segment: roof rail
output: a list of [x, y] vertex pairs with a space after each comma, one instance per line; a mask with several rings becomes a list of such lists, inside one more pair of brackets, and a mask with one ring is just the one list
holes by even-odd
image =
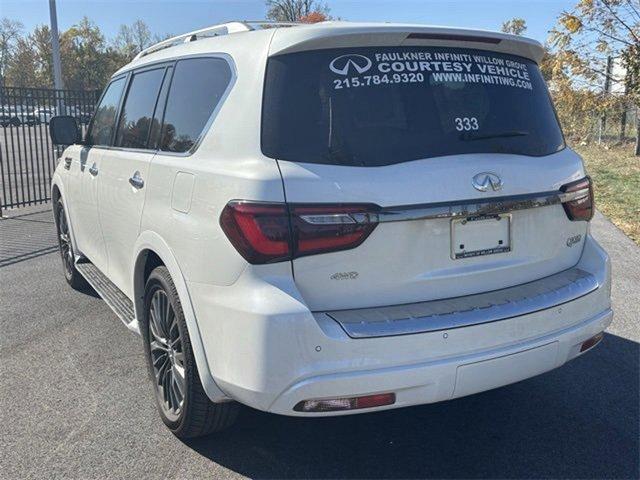
[[250, 25], [244, 22], [235, 21], [214, 25], [166, 39], [143, 50], [134, 57], [134, 61], [145, 56], [163, 49], [172, 47], [181, 43], [185, 43], [196, 40], [200, 38], [212, 37], [220, 35], [226, 35], [232, 33], [255, 30]]
[[260, 20], [247, 20], [242, 22], [249, 25], [254, 25], [274, 27], [286, 27], [302, 25], [305, 23], [297, 21], [282, 21]]
[[241, 32], [245, 32], [255, 30], [254, 25], [262, 27], [266, 26], [270, 27], [291, 26], [299, 25], [301, 22], [275, 22], [266, 20], [264, 21], [235, 21], [218, 24], [169, 38], [153, 45], [143, 50], [135, 56], [133, 60], [139, 59], [145, 56], [163, 49], [172, 47], [182, 43], [186, 43], [203, 38], [207, 38]]

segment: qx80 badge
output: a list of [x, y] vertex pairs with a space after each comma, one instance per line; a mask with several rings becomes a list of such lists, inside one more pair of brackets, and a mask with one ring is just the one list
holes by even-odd
[[337, 74], [346, 76], [350, 73], [362, 74], [366, 72], [371, 68], [372, 64], [371, 60], [365, 56], [357, 54], [347, 54], [334, 58], [329, 65], [330, 70]]

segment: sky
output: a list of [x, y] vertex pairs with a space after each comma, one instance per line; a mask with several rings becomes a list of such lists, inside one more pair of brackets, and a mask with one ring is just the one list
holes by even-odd
[[[503, 21], [516, 17], [525, 18], [528, 28], [526, 35], [544, 43], [558, 15], [564, 10], [570, 10], [577, 0], [327, 0], [331, 14], [344, 20], [359, 21], [393, 21], [499, 30]], [[65, 30], [86, 15], [93, 20], [103, 31], [109, 39], [115, 36], [121, 24], [131, 24], [137, 19], [145, 20], [154, 35], [178, 34], [230, 20], [260, 20], [266, 17], [266, 8], [263, 0], [157, 0], [153, 1], [125, 0], [57, 0], [59, 30]], [[26, 31], [32, 30], [36, 25], [49, 22], [48, 0], [0, 0], [0, 17], [6, 17], [23, 22]]]

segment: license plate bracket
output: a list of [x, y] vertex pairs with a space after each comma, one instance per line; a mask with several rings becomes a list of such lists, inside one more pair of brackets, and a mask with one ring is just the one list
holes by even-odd
[[451, 220], [451, 259], [461, 259], [503, 253], [511, 251], [511, 214], [506, 214], [469, 217]]

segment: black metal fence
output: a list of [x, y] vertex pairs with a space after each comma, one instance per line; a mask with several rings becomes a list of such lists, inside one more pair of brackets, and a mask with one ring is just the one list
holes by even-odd
[[84, 131], [89, 122], [99, 95], [99, 91], [82, 91], [13, 87], [0, 87], [0, 175], [2, 179], [0, 195], [0, 216], [3, 209], [43, 203], [50, 200], [50, 182], [60, 151], [51, 142], [48, 126], [50, 119], [57, 115], [70, 115], [77, 118]]

